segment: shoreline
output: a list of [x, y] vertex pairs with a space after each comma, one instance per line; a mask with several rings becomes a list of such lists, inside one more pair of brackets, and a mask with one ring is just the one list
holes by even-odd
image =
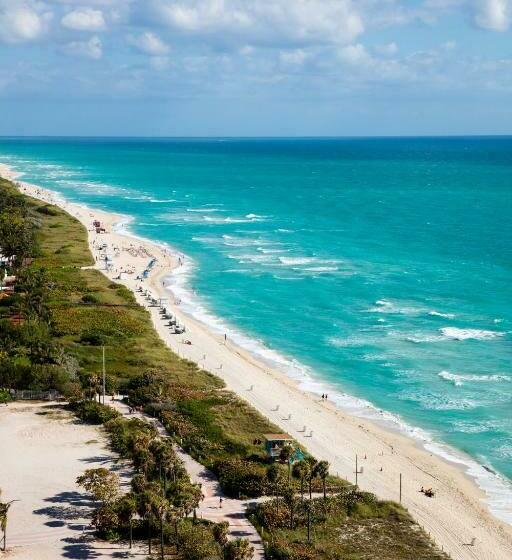
[[[290, 434], [316, 456], [331, 461], [331, 471], [353, 481], [355, 453], [368, 458], [362, 461], [365, 472], [360, 478], [360, 486], [375, 493], [381, 498], [398, 500], [398, 473], [404, 474], [403, 502], [415, 519], [430, 532], [436, 542], [455, 558], [510, 558], [512, 554], [512, 528], [492, 515], [483, 505], [484, 493], [463, 470], [462, 465], [433, 456], [410, 437], [383, 427], [373, 420], [356, 417], [302, 389], [299, 382], [264, 364], [246, 350], [230, 343], [224, 345], [222, 337], [186, 313], [178, 304], [167, 305], [188, 328], [184, 336], [171, 335], [163, 324], [156, 308], [149, 308], [156, 330], [171, 349], [181, 356], [192, 360], [223, 379], [229, 388]], [[157, 297], [169, 297], [168, 286], [161, 286], [165, 277], [176, 278], [177, 261], [163, 245], [136, 236], [122, 229], [129, 221], [126, 217], [68, 202], [59, 195], [36, 186], [21, 183], [23, 193], [60, 206], [84, 224], [88, 231], [91, 250], [97, 255], [95, 241], [104, 241], [110, 246], [132, 246], [136, 243], [145, 248], [147, 254], [157, 255], [158, 262], [144, 284]], [[123, 250], [114, 262], [121, 267], [132, 266], [141, 272], [150, 259], [146, 256], [128, 258]], [[108, 232], [97, 236], [90, 230], [93, 218], [100, 218]], [[437, 489], [438, 497], [430, 501], [417, 491], [423, 485]], [[139, 283], [133, 278], [117, 280], [134, 291]], [[144, 305], [146, 300], [136, 291], [136, 300]], [[296, 420], [301, 417], [306, 418], [307, 431], [301, 430], [305, 420]], [[6, 175], [7, 166], [0, 166], [0, 174]], [[12, 174], [6, 178], [16, 181], [20, 175]], [[474, 536], [476, 540], [476, 546], [467, 546]], [[182, 343], [182, 338], [190, 340], [191, 346]], [[117, 272], [106, 274], [114, 280]]]

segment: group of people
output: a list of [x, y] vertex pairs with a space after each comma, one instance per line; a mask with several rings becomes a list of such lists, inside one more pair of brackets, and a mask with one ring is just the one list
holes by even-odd
[[322, 400], [327, 400], [328, 398], [328, 394], [322, 394], [322, 397], [321, 395]]

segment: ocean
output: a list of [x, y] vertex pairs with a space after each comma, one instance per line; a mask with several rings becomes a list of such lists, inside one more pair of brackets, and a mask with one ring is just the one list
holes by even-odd
[[0, 161], [23, 173], [21, 179], [57, 191], [70, 200], [132, 216], [129, 228], [134, 234], [168, 244], [190, 257], [184, 273], [171, 279], [189, 312], [299, 380], [306, 389], [329, 393], [330, 399], [360, 415], [377, 418], [423, 440], [431, 450], [459, 459], [491, 494], [494, 510], [512, 521], [512, 494], [508, 485], [512, 471], [512, 138], [467, 138], [281, 139], [0, 139]]

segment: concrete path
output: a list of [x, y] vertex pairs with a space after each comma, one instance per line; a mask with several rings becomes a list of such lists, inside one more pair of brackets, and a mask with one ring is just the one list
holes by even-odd
[[[197, 511], [198, 517], [217, 523], [225, 521], [229, 523], [229, 533], [232, 538], [247, 538], [254, 548], [253, 560], [264, 560], [265, 556], [262, 540], [259, 534], [246, 517], [246, 511], [252, 500], [245, 501], [228, 498], [223, 495], [220, 485], [215, 475], [194, 459], [178, 446], [174, 444], [177, 454], [183, 462], [192, 482], [200, 484], [204, 497]], [[124, 416], [128, 418], [139, 418], [147, 421], [154, 425], [161, 437], [169, 437], [165, 427], [156, 419], [142, 412], [134, 412], [130, 414], [128, 406], [119, 399], [113, 401], [109, 399], [107, 404], [114, 407]], [[222, 507], [219, 506], [222, 497]]]

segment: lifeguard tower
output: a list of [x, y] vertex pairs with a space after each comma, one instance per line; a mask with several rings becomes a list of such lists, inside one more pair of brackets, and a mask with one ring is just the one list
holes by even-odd
[[281, 451], [284, 446], [293, 444], [293, 438], [289, 435], [285, 433], [281, 433], [279, 434], [265, 434], [264, 437], [266, 441], [265, 444], [265, 448], [269, 457], [273, 459], [280, 457]]

